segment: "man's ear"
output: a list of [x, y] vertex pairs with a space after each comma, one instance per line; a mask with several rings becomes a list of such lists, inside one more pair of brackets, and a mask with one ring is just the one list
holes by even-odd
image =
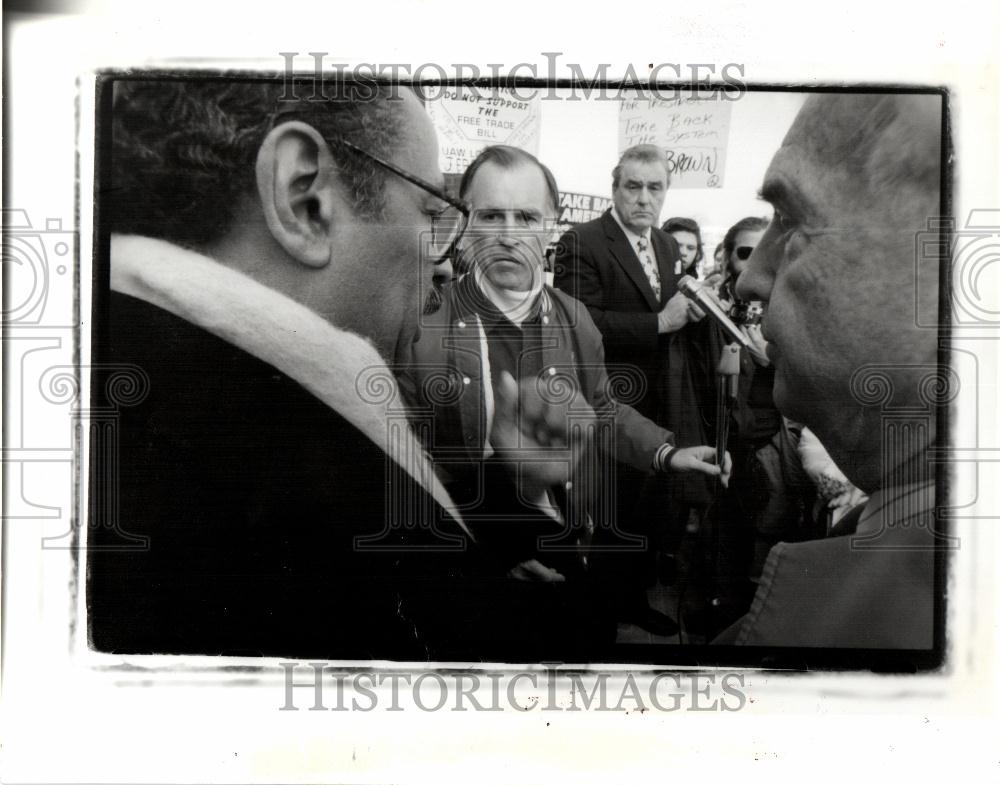
[[310, 267], [323, 267], [330, 262], [330, 239], [337, 226], [343, 207], [336, 167], [326, 141], [312, 126], [297, 120], [280, 124], [270, 131], [259, 149], [256, 164], [256, 182], [266, 223], [271, 234], [290, 256]]

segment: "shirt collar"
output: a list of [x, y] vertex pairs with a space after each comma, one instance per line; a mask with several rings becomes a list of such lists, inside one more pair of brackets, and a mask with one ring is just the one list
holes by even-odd
[[878, 490], [872, 494], [862, 513], [856, 530], [856, 534], [869, 534], [879, 531], [885, 526], [893, 527], [903, 524], [909, 524], [916, 530], [915, 520], [933, 515], [935, 503], [935, 484], [932, 479]]
[[543, 299], [541, 296], [544, 284], [544, 275], [536, 276], [531, 289], [524, 292], [518, 292], [500, 289], [490, 284], [477, 266], [473, 268], [473, 277], [477, 288], [487, 302], [499, 315], [519, 327], [526, 321], [537, 316]]
[[640, 238], [645, 238], [649, 246], [649, 250], [652, 251], [651, 234], [651, 228], [647, 228], [645, 232], [641, 235], [637, 234], [625, 226], [616, 208], [612, 205], [611, 212], [612, 216], [624, 233], [633, 247], [636, 247], [637, 243]]

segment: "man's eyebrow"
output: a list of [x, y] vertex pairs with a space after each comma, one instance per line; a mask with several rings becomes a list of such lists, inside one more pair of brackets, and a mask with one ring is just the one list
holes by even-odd
[[777, 180], [771, 179], [766, 181], [758, 191], [757, 198], [768, 202], [772, 204], [784, 204], [789, 201], [787, 189], [785, 188], [784, 184]]
[[493, 206], [488, 203], [474, 208], [476, 212], [491, 212], [514, 213], [521, 213], [531, 215], [541, 215], [543, 212], [535, 208], [527, 207]]
[[665, 185], [665, 181], [662, 179], [648, 179], [648, 180], [640, 178], [628, 178], [623, 181], [627, 185], [645, 185], [648, 187], [659, 185]]
[[768, 178], [757, 193], [759, 198], [786, 212], [804, 215], [815, 215], [815, 210], [812, 204], [797, 187], [783, 179], [775, 178]]

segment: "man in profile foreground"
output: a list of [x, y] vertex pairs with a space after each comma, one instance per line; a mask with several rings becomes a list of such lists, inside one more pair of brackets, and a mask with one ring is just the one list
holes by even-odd
[[762, 329], [775, 370], [774, 401], [785, 416], [808, 425], [854, 485], [870, 495], [852, 536], [792, 544], [780, 543], [771, 550], [751, 611], [718, 641], [773, 646], [929, 649], [934, 641], [934, 550], [944, 542], [934, 525], [934, 467], [929, 454], [935, 443], [937, 392], [947, 394], [948, 380], [939, 370], [937, 329], [920, 326], [922, 316], [938, 313], [938, 260], [918, 262], [916, 238], [940, 212], [941, 98], [927, 95], [822, 95], [807, 100], [767, 170], [761, 195], [774, 207], [774, 217], [736, 287], [740, 298], [769, 302]]
[[[117, 406], [117, 478], [92, 467], [87, 589], [91, 647], [117, 653], [206, 654], [403, 660], [496, 658], [492, 642], [516, 654], [492, 580], [480, 570], [475, 544], [414, 436], [388, 364], [412, 343], [435, 263], [458, 237], [464, 224], [438, 220], [457, 204], [442, 192], [434, 130], [414, 93], [385, 85], [364, 101], [285, 101], [280, 83], [208, 80], [118, 82], [114, 98], [110, 182], [104, 182], [103, 230], [110, 239], [110, 292], [97, 291], [94, 389], [95, 406]], [[123, 396], [115, 378], [133, 379], [132, 396]]]

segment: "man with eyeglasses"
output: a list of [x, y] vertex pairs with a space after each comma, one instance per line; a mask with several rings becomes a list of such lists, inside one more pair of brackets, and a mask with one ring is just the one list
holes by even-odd
[[[616, 459], [645, 474], [699, 471], [712, 477], [720, 474], [711, 446], [674, 447], [672, 434], [612, 397], [615, 390], [635, 380], [608, 377], [600, 333], [582, 304], [544, 283], [544, 254], [558, 210], [558, 190], [552, 173], [531, 154], [511, 146], [491, 146], [482, 151], [463, 174], [458, 193], [472, 211], [468, 228], [458, 246], [459, 268], [468, 272], [445, 291], [441, 308], [425, 320], [407, 375], [419, 411], [427, 412], [432, 452], [470, 526], [513, 581], [504, 591], [531, 596], [532, 589], [516, 582], [558, 584], [534, 590], [539, 595], [567, 594], [564, 614], [580, 613], [597, 638], [615, 633], [611, 613], [598, 613], [606, 585], [600, 584], [595, 597], [572, 604], [589, 583], [576, 540], [589, 540], [588, 522], [600, 528], [614, 524], [613, 517], [598, 509], [609, 500], [599, 487], [613, 473], [607, 461]], [[534, 476], [533, 466], [548, 459], [545, 438], [519, 422], [532, 395], [548, 426], [561, 417], [558, 430], [589, 429], [594, 418], [609, 427], [605, 441], [590, 451], [592, 461], [568, 470], [560, 483]], [[603, 532], [602, 546], [610, 546], [618, 533]], [[620, 537], [612, 544], [619, 548], [632, 544]], [[515, 424], [521, 425], [515, 439], [509, 432]]]
[[290, 99], [283, 84], [230, 79], [118, 81], [105, 85], [111, 119], [99, 225], [109, 286], [95, 288], [94, 406], [117, 416], [109, 466], [95, 441], [87, 549], [89, 641], [95, 649], [114, 652], [420, 660], [457, 652], [464, 660], [487, 655], [477, 634], [496, 634], [477, 599], [477, 550], [414, 434], [388, 364], [413, 342], [434, 266], [464, 229], [465, 207], [443, 193], [434, 130], [414, 93], [392, 86], [355, 85], [355, 100], [313, 101]]
[[[673, 432], [682, 447], [707, 443], [701, 402], [711, 385], [711, 371], [705, 371], [703, 334], [695, 329], [704, 314], [676, 288], [683, 268], [675, 239], [658, 228], [660, 215], [671, 178], [664, 150], [644, 143], [625, 150], [612, 173], [613, 207], [595, 220], [575, 226], [560, 239], [555, 260], [555, 286], [584, 303], [602, 336], [608, 365], [634, 371], [640, 381], [638, 394], [629, 400], [638, 412]], [[624, 465], [619, 469], [616, 493], [619, 524], [631, 533], [659, 541], [645, 556], [626, 552], [607, 563], [618, 574], [620, 618], [664, 635], [676, 631], [676, 624], [647, 605], [645, 587], [654, 582], [656, 549], [660, 549], [660, 579], [669, 583], [677, 575], [672, 553], [686, 525], [689, 506], [705, 506], [712, 500], [707, 483], [696, 474], [653, 479]]]

